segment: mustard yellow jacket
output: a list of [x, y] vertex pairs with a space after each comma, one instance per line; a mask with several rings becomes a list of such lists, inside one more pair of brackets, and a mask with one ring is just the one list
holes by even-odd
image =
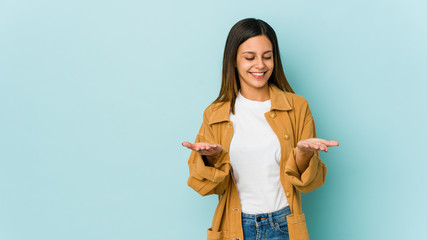
[[[299, 140], [316, 137], [314, 121], [307, 101], [302, 97], [293, 93], [285, 92], [274, 86], [269, 86], [271, 106], [270, 112], [265, 113], [265, 118], [277, 136], [281, 146], [280, 176], [282, 185], [290, 207], [291, 214], [287, 216], [288, 228], [290, 240], [307, 240], [309, 237], [304, 216], [301, 205], [301, 192], [305, 193], [313, 190], [324, 184], [326, 173], [326, 167], [316, 152], [310, 160], [308, 168], [300, 175], [296, 163], [296, 145]], [[190, 175], [188, 181], [188, 185], [201, 195], [218, 194], [219, 201], [214, 215], [211, 228], [207, 229], [207, 240], [243, 240], [243, 234], [241, 218], [241, 208], [240, 201], [230, 162], [228, 151], [233, 134], [233, 125], [229, 119], [230, 107], [230, 101], [222, 104], [212, 104], [204, 110], [203, 122], [195, 141], [222, 144], [223, 151], [214, 167], [206, 166], [201, 156], [193, 150], [188, 161]]]

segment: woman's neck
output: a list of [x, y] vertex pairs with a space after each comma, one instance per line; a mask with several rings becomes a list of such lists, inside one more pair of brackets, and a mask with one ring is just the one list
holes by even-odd
[[255, 101], [266, 101], [270, 99], [269, 92], [269, 87], [267, 84], [265, 87], [261, 88], [249, 88], [251, 89], [245, 88], [241, 88], [240, 91], [241, 95], [247, 99]]

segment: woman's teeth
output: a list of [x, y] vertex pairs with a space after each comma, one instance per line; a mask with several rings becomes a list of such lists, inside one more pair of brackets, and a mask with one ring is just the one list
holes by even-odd
[[264, 75], [264, 73], [250, 73], [256, 76], [260, 76]]

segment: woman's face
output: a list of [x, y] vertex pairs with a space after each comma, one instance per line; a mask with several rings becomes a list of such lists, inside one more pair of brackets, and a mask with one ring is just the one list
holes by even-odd
[[263, 90], [268, 89], [268, 80], [272, 73], [274, 66], [273, 52], [273, 48], [272, 44], [268, 38], [264, 35], [261, 35], [250, 38], [244, 42], [240, 45], [237, 52], [236, 63], [241, 88], [245, 91], [252, 91]]

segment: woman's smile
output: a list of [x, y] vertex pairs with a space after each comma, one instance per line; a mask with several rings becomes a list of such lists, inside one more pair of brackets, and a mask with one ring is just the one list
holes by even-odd
[[261, 79], [264, 78], [265, 74], [265, 72], [250, 72], [250, 73], [253, 77], [257, 79]]

